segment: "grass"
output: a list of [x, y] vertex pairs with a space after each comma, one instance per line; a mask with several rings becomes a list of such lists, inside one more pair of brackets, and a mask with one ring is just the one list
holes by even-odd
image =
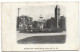
[[34, 36], [22, 39], [17, 41], [19, 44], [58, 44], [65, 43], [66, 39], [66, 35], [56, 35], [54, 36]]

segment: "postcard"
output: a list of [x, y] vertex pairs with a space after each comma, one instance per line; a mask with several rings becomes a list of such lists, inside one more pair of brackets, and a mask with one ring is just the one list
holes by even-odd
[[2, 51], [47, 51], [51, 50], [49, 51], [55, 50], [53, 51], [57, 50], [55, 51], [64, 50], [79, 50], [79, 41], [78, 22], [79, 12], [78, 14], [79, 9], [78, 6], [79, 8], [78, 4], [80, 4], [76, 1], [74, 2], [3, 2], [2, 5], [2, 14], [1, 12], [2, 16]]

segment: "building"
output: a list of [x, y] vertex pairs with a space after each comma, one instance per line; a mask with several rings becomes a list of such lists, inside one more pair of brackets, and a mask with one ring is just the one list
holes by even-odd
[[38, 21], [38, 25], [39, 29], [43, 29], [44, 28], [44, 24], [45, 22], [43, 18], [44, 17], [40, 17], [40, 19]]

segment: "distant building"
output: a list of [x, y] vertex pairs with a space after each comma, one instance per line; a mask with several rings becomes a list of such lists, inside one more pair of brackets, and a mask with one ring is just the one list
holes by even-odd
[[45, 19], [44, 21], [43, 17], [39, 17], [41, 18], [38, 20], [38, 27], [41, 29], [45, 28], [44, 27]]

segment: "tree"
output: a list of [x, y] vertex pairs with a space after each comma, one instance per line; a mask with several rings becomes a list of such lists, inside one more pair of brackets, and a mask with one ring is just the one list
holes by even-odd
[[64, 28], [66, 28], [65, 23], [65, 17], [63, 16], [61, 16], [61, 18], [58, 23], [59, 23], [59, 28], [63, 30], [67, 30]]

